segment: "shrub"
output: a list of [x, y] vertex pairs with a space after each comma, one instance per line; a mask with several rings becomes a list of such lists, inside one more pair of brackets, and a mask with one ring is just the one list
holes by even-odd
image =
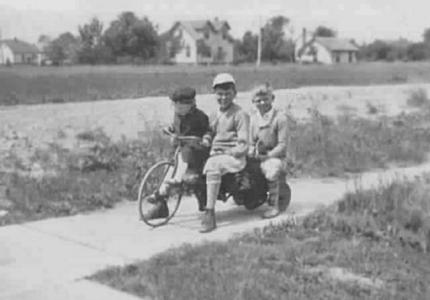
[[382, 117], [376, 120], [354, 117], [348, 114], [342, 116], [335, 120], [323, 115], [317, 110], [310, 110], [311, 117], [309, 121], [302, 123], [295, 121], [290, 121], [290, 140], [288, 148], [289, 155], [293, 160], [290, 164], [289, 172], [296, 176], [303, 174], [311, 174], [321, 176], [334, 176], [341, 175], [345, 172], [358, 172], [377, 167], [385, 167], [388, 163], [397, 162], [419, 163], [425, 161], [430, 146], [430, 132], [426, 120], [428, 116], [424, 113], [419, 113], [408, 115], [400, 115], [396, 117]]
[[379, 110], [377, 109], [379, 108], [370, 102], [368, 102], [366, 103], [367, 113], [371, 115], [377, 114]]
[[421, 108], [419, 107], [429, 106], [430, 102], [425, 89], [421, 88], [417, 89], [410, 91], [409, 96], [407, 100], [407, 104], [412, 107], [416, 107]]
[[[158, 130], [146, 135], [148, 139], [144, 141], [140, 140], [128, 141], [124, 139], [114, 143], [102, 130], [98, 129], [93, 131], [88, 131], [78, 134], [78, 138], [90, 143], [84, 151], [76, 152], [64, 149], [56, 145], [52, 145], [46, 150], [38, 150], [30, 157], [29, 162], [25, 162], [15, 155], [10, 156], [8, 162], [14, 171], [2, 175], [0, 182], [6, 182], [8, 190], [8, 199], [14, 204], [7, 216], [1, 219], [0, 225], [15, 223], [49, 217], [70, 215], [95, 209], [112, 207], [116, 203], [124, 199], [132, 200], [136, 198], [138, 185], [147, 169], [154, 163], [167, 157], [171, 148], [166, 138], [162, 137]], [[37, 163], [43, 171], [40, 177], [31, 177], [31, 167]]]

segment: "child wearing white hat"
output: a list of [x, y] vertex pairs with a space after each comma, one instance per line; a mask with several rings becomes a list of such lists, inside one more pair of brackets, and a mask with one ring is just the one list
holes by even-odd
[[221, 73], [214, 78], [212, 86], [216, 99], [219, 105], [219, 109], [216, 115], [210, 121], [212, 136], [212, 144], [210, 152], [210, 156], [206, 163], [203, 171], [206, 175], [207, 191], [207, 202], [205, 215], [203, 216], [201, 230], [202, 233], [209, 232], [216, 228], [215, 211], [215, 205], [220, 189], [222, 175], [229, 173], [235, 173], [244, 169], [246, 165], [246, 157], [248, 150], [249, 126], [249, 116], [241, 107], [233, 102], [237, 93], [236, 88], [236, 83], [232, 75], [227, 73]]

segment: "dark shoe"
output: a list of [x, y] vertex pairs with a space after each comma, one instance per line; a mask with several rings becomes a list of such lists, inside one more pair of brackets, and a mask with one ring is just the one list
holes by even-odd
[[264, 219], [268, 219], [276, 217], [280, 214], [280, 211], [278, 207], [277, 206], [273, 206], [268, 209], [268, 210], [263, 213], [262, 218]]
[[158, 195], [152, 194], [154, 195], [149, 196], [148, 203], [152, 203], [152, 207], [144, 214], [144, 217], [149, 220], [154, 219], [163, 218], [167, 218], [169, 215], [169, 211], [166, 200], [166, 196]]
[[206, 209], [201, 222], [201, 229], [198, 231], [201, 233], [207, 233], [212, 231], [217, 228], [216, 227], [215, 213], [214, 209]]

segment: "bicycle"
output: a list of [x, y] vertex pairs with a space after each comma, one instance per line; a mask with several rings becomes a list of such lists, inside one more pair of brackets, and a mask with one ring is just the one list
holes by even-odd
[[[166, 224], [173, 218], [179, 207], [183, 195], [186, 190], [190, 190], [190, 184], [186, 183], [182, 183], [178, 186], [169, 190], [166, 201], [168, 210], [168, 214], [163, 217], [154, 219], [150, 218], [145, 214], [145, 210], [152, 208], [159, 203], [150, 196], [160, 189], [161, 184], [168, 178], [173, 178], [177, 167], [179, 151], [178, 146], [172, 159], [158, 162], [151, 167], [145, 174], [139, 188], [138, 198], [140, 219], [148, 225], [152, 227], [158, 227]], [[251, 210], [255, 209], [269, 200], [268, 188], [266, 180], [259, 167], [260, 160], [256, 158], [248, 158], [245, 169], [236, 173], [229, 173], [223, 176], [219, 196], [219, 200], [226, 201], [231, 198], [238, 205], [243, 205], [246, 209]], [[291, 190], [283, 175], [280, 187], [280, 210], [285, 211], [289, 204], [291, 199]], [[200, 142], [201, 138], [194, 136], [177, 136], [179, 142]], [[166, 134], [171, 134], [165, 131]]]
[[[174, 216], [178, 209], [183, 195], [187, 189], [186, 188], [187, 183], [181, 183], [177, 186], [169, 187], [167, 193], [164, 198], [168, 213], [166, 216], [155, 218], [151, 218], [147, 213], [152, 209], [154, 209], [154, 205], [159, 205], [154, 197], [150, 197], [156, 195], [163, 183], [165, 184], [166, 180], [174, 178], [178, 165], [178, 155], [180, 155], [180, 145], [184, 143], [200, 143], [202, 139], [196, 136], [176, 136], [178, 143], [173, 156], [170, 160], [164, 160], [156, 163], [147, 170], [140, 184], [138, 192], [138, 206], [140, 219], [148, 225], [152, 227], [158, 227], [164, 225]], [[166, 130], [163, 130], [164, 133], [171, 136], [173, 134]]]

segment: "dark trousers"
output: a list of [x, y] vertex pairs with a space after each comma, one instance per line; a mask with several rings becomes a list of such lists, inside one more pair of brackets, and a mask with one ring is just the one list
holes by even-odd
[[201, 147], [194, 146], [188, 145], [183, 145], [185, 146], [181, 146], [181, 156], [184, 162], [188, 163], [188, 169], [194, 172], [201, 174], [205, 163], [207, 159], [209, 156], [209, 149], [208, 149]]

